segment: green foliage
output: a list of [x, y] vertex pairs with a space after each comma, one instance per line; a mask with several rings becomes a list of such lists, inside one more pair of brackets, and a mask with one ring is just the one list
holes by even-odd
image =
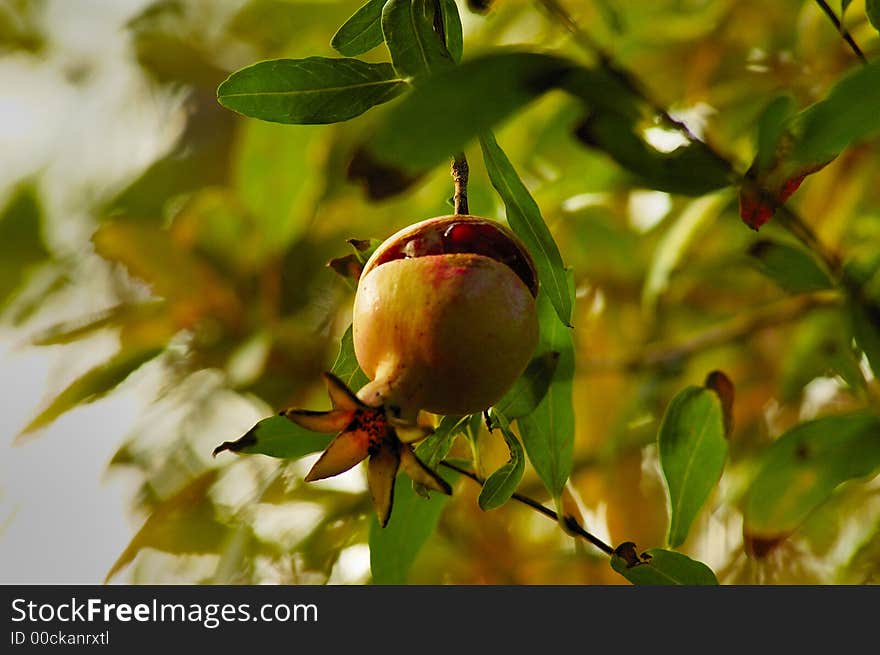
[[26, 435], [49, 425], [61, 415], [82, 404], [96, 401], [114, 389], [145, 363], [157, 357], [165, 348], [138, 345], [123, 348], [105, 363], [95, 366], [72, 382], [47, 405], [24, 429], [21, 434]]
[[[381, 585], [397, 585], [406, 583], [408, 573], [420, 550], [433, 533], [449, 497], [442, 494], [433, 494], [430, 499], [423, 498], [414, 491], [411, 484], [402, 476], [398, 476], [394, 491], [394, 510], [388, 523], [384, 528], [380, 527], [377, 520], [373, 516], [369, 534], [370, 557], [373, 583]], [[455, 481], [452, 473], [444, 472], [444, 477], [450, 484]]]
[[23, 187], [17, 190], [0, 215], [0, 309], [6, 303], [17, 289], [23, 284], [30, 269], [48, 257], [48, 253], [42, 241], [41, 232], [41, 213], [35, 189]]
[[161, 502], [136, 534], [108, 572], [105, 581], [112, 579], [118, 572], [131, 563], [141, 550], [150, 548], [169, 553], [184, 554], [215, 552], [219, 541], [227, 530], [216, 518], [212, 507], [204, 502], [204, 496], [217, 479], [218, 470], [209, 470], [193, 479], [177, 492]]
[[233, 74], [219, 87], [217, 93], [218, 101], [224, 106], [239, 113], [266, 121], [290, 124], [324, 124], [348, 120], [363, 113], [374, 106], [388, 101], [401, 93], [405, 84], [388, 64], [373, 64], [350, 58], [340, 59], [311, 57], [301, 60], [279, 60], [260, 62]]
[[[575, 367], [573, 338], [570, 329], [561, 323], [547, 295], [543, 291], [538, 294], [538, 311], [540, 330], [538, 353], [559, 352], [558, 362], [547, 391], [540, 403], [530, 414], [519, 418], [517, 424], [530, 462], [553, 498], [559, 498], [571, 472], [574, 442], [574, 410], [572, 396], [574, 371]], [[573, 277], [568, 274], [569, 298], [574, 299]]]
[[650, 549], [634, 562], [616, 554], [611, 558], [611, 567], [635, 585], [657, 586], [676, 585], [698, 586], [718, 584], [716, 577], [709, 567], [702, 563], [677, 552], [654, 548]]
[[[51, 346], [62, 367], [91, 338], [119, 336], [119, 352], [49, 399], [25, 432], [44, 427], [68, 410], [110, 393], [144, 364], [162, 354], [162, 363], [131, 385], [161, 377], [154, 405], [125, 439], [111, 462], [140, 476], [134, 510], [148, 518], [109, 574], [130, 566], [131, 580], [309, 584], [345, 578], [339, 555], [369, 543], [373, 582], [610, 583], [716, 584], [715, 574], [696, 559], [715, 562], [721, 582], [812, 582], [876, 580], [879, 507], [871, 478], [880, 470], [876, 418], [880, 364], [880, 221], [876, 209], [879, 36], [849, 7], [846, 25], [871, 62], [863, 66], [817, 6], [777, 3], [712, 1], [682, 11], [677, 3], [600, 2], [573, 15], [583, 33], [572, 39], [564, 20], [523, 3], [457, 3], [452, 0], [301, 2], [262, 0], [230, 4], [177, 0], [147, 3], [124, 27], [133, 75], [112, 131], [120, 146], [101, 153], [104, 176], [66, 172], [67, 151], [34, 175], [10, 166], [0, 223], [0, 300], [15, 343]], [[463, 152], [470, 163], [470, 212], [507, 221], [532, 252], [538, 267], [541, 340], [526, 371], [488, 414], [495, 434], [485, 437], [482, 415], [430, 417], [435, 432], [414, 446], [420, 460], [452, 479], [443, 461], [474, 471], [495, 468], [482, 487], [463, 479], [451, 499], [398, 477], [393, 516], [384, 530], [374, 522], [367, 492], [304, 483], [299, 458], [322, 450], [334, 435], [309, 432], [280, 416], [266, 417], [241, 437], [236, 416], [324, 399], [320, 373], [330, 369], [353, 390], [367, 382], [353, 350], [350, 309], [354, 283], [377, 242], [404, 225], [448, 211], [450, 156]], [[100, 75], [74, 61], [58, 77], [55, 37], [43, 3], [14, 0], [0, 6], [0, 49], [27, 80], [73, 88], [102, 105]], [[532, 512], [481, 512], [504, 505], [515, 491], [584, 521], [583, 529], [651, 543], [683, 551], [618, 549], [611, 563], [573, 551], [557, 530], [535, 531]], [[764, 219], [786, 201], [785, 215], [758, 240], [734, 218], [734, 193]], [[732, 392], [717, 378], [681, 391], [696, 371], [722, 368], [737, 379], [737, 433], [730, 435]], [[16, 136], [7, 146], [16, 165], [45, 149]], [[33, 99], [21, 83], [10, 90], [10, 126]], [[222, 449], [273, 457], [208, 456], [224, 438]], [[697, 519], [713, 496], [712, 532]], [[651, 471], [656, 437], [664, 485]], [[867, 1], [867, 20], [877, 27], [878, 3]], [[764, 557], [784, 540], [792, 541], [782, 557]], [[589, 42], [607, 44], [609, 57], [594, 52]], [[91, 130], [72, 114], [69, 129]], [[52, 139], [60, 151], [79, 139]], [[745, 520], [744, 540], [730, 539]]]
[[536, 203], [491, 133], [480, 136], [480, 142], [486, 167], [493, 185], [505, 204], [509, 224], [529, 249], [534, 259], [542, 289], [552, 303], [559, 318], [566, 327], [571, 325], [572, 300], [569, 295], [567, 277], [561, 255]]
[[880, 2], [877, 0], [865, 0], [865, 5], [866, 13], [871, 24], [880, 32]]
[[812, 254], [800, 247], [790, 244], [762, 239], [755, 242], [749, 249], [749, 255], [755, 259], [757, 265], [761, 271], [784, 289], [796, 293], [833, 289], [834, 283], [827, 272]]
[[795, 530], [814, 509], [829, 498], [837, 486], [844, 482], [875, 474], [880, 466], [880, 418], [869, 412], [856, 412], [848, 414], [824, 417], [799, 424], [778, 438], [763, 455], [760, 469], [749, 487], [744, 509], [744, 532], [752, 539], [767, 542], [784, 539]]
[[382, 12], [387, 0], [370, 0], [361, 7], [342, 25], [332, 38], [331, 44], [334, 49], [345, 57], [354, 57], [364, 53], [381, 44], [384, 40], [381, 23]]
[[368, 379], [359, 366], [354, 350], [352, 326], [348, 326], [341, 339], [339, 350], [335, 361], [330, 371], [346, 384], [351, 389], [356, 391], [366, 383]]
[[[418, 78], [446, 69], [454, 65], [454, 61], [445, 44], [434, 31], [435, 19], [435, 12], [440, 10], [439, 4], [433, 0], [388, 0], [383, 9], [381, 22], [384, 39], [389, 50], [394, 68], [400, 77], [413, 79], [414, 84], [418, 82]], [[444, 21], [441, 15], [438, 20]]]
[[690, 386], [675, 396], [667, 408], [658, 433], [658, 442], [660, 461], [669, 497], [670, 519], [667, 537], [668, 545], [678, 547], [684, 542], [695, 518], [719, 480], [726, 460], [728, 447], [725, 435], [722, 406], [718, 396], [713, 390], [704, 387]]
[[494, 413], [499, 424], [499, 428], [503, 435], [509, 451], [509, 460], [485, 480], [478, 498], [479, 507], [484, 511], [494, 509], [506, 503], [514, 493], [522, 478], [525, 466], [525, 455], [517, 437], [513, 434], [505, 416]]
[[322, 450], [327, 447], [334, 435], [313, 432], [299, 426], [282, 416], [272, 416], [260, 421], [244, 435], [234, 442], [225, 442], [217, 447], [214, 452], [215, 456], [221, 452], [226, 450], [248, 454], [261, 454], [282, 459], [296, 459]]
[[387, 113], [370, 143], [371, 149], [381, 161], [411, 172], [419, 172], [438, 164], [450, 155], [463, 149], [469, 142], [531, 101], [549, 88], [549, 82], [571, 69], [571, 63], [559, 58], [535, 53], [512, 52], [491, 54], [465, 61], [459, 66], [433, 75], [418, 86]]
[[636, 131], [636, 126], [628, 116], [608, 112], [599, 112], [592, 115], [577, 128], [577, 137], [585, 144], [603, 150], [634, 177], [636, 185], [677, 194], [699, 196], [730, 185], [728, 167], [700, 143], [691, 143], [677, 148], [671, 152], [660, 152], [648, 144]]
[[552, 382], [559, 360], [559, 352], [546, 351], [536, 356], [532, 359], [523, 373], [500, 401], [493, 406], [492, 411], [494, 415], [500, 414], [508, 420], [514, 420], [527, 416], [533, 412], [545, 396]]

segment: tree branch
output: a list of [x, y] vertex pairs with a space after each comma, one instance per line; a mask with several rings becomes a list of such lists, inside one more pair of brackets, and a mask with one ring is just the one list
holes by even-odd
[[[612, 547], [582, 527], [573, 516], [562, 516], [562, 523], [568, 532], [584, 539], [606, 554], [611, 556], [616, 552]], [[511, 498], [525, 505], [558, 523], [560, 522], [560, 517], [556, 512], [529, 497], [514, 492]], [[472, 472], [462, 468], [443, 459], [439, 464], [451, 470], [455, 471], [481, 485], [484, 484], [484, 480]]]
[[864, 64], [868, 64], [868, 60], [848, 30], [842, 25], [842, 21], [838, 18], [833, 10], [825, 0], [817, 0], [815, 1], [832, 22], [841, 36], [855, 54]]

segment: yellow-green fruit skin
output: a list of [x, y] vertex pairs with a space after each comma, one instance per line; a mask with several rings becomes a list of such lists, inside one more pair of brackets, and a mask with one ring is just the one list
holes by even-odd
[[489, 257], [468, 253], [456, 253], [393, 260], [368, 269], [359, 281], [354, 304], [353, 334], [355, 351], [359, 364], [381, 394], [404, 408], [442, 414], [463, 415], [486, 410], [500, 399], [526, 367], [538, 341], [538, 326], [534, 296], [522, 281], [509, 267]]

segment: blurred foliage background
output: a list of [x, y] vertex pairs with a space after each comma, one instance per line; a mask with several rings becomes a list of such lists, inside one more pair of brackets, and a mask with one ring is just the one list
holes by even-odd
[[[371, 510], [361, 470], [310, 486], [301, 481], [314, 457], [289, 463], [264, 457], [211, 456], [212, 449], [285, 406], [320, 407], [327, 403], [319, 374], [330, 368], [349, 320], [353, 289], [325, 265], [348, 252], [348, 238], [383, 238], [406, 224], [450, 211], [451, 180], [444, 164], [402, 195], [374, 202], [345, 173], [353, 153], [388, 107], [333, 126], [283, 126], [239, 117], [216, 103], [216, 88], [232, 71], [264, 58], [333, 55], [329, 37], [360, 6], [358, 0], [132, 0], [127, 2], [6, 0], [0, 4], [1, 123], [0, 297], [4, 340], [23, 348], [49, 348], [59, 364], [34, 414], [3, 436], [5, 448], [28, 448], [57, 417], [124, 387], [146, 390], [151, 399], [106, 465], [138, 480], [129, 504], [132, 541], [118, 562], [117, 581], [227, 583], [360, 583], [369, 581], [368, 529]], [[531, 104], [497, 130], [498, 138], [536, 199], [575, 277], [576, 431], [572, 485], [582, 499], [585, 525], [614, 545], [630, 539], [643, 548], [663, 544], [668, 517], [655, 440], [664, 410], [675, 392], [720, 368], [737, 384], [728, 468], [681, 550], [710, 565], [722, 583], [864, 583], [880, 575], [880, 487], [875, 480], [846, 483], [771, 556], [751, 559], [744, 551], [739, 503], [759, 451], [800, 420], [877, 403], [877, 383], [867, 361], [856, 353], [833, 296], [789, 292], [763, 273], [750, 248], [759, 237], [739, 221], [735, 195], [727, 190], [697, 199], [641, 188], [617, 163], [571, 138], [580, 113], [572, 99], [554, 91]], [[804, 0], [595, 0], [565, 3], [569, 11], [666, 108], [746, 170], [755, 153], [757, 117], [782, 90], [809, 105], [858, 62], [816, 3]], [[485, 513], [477, 507], [478, 486], [463, 478], [409, 573], [409, 583], [514, 584], [624, 583], [603, 557], [576, 543], [553, 523], [514, 502]], [[856, 145], [806, 181], [790, 202], [831, 249], [869, 254], [880, 249], [880, 159], [877, 139]], [[528, 0], [506, 0], [480, 12], [460, 1], [466, 57], [503, 44], [584, 57], [564, 28]], [[471, 214], [504, 218], [473, 143], [469, 192]], [[880, 40], [858, 0], [848, 8], [844, 23], [869, 57], [880, 53]], [[480, 441], [488, 471], [507, 459], [503, 440], [484, 431]], [[660, 151], [679, 146], [681, 136], [656, 124], [644, 126], [644, 137]], [[528, 467], [520, 491], [546, 502], [543, 485]], [[62, 88], [50, 107], [33, 88]], [[52, 132], [39, 129], [44, 114], [60, 115]], [[98, 22], [112, 38], [96, 42], [89, 37]], [[388, 60], [382, 45], [364, 56], [369, 61]], [[773, 222], [760, 235], [787, 239]]]

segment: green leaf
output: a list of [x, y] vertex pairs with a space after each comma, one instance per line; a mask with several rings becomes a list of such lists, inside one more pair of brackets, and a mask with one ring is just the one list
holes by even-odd
[[852, 300], [847, 303], [849, 310], [852, 332], [856, 342], [867, 358], [875, 375], [880, 374], [880, 306], [870, 302], [857, 302]]
[[309, 454], [324, 450], [335, 435], [313, 432], [299, 426], [283, 416], [272, 416], [260, 421], [244, 435], [234, 442], [225, 442], [215, 448], [214, 456], [224, 451], [238, 452], [248, 454], [260, 454], [283, 459], [297, 459]]
[[348, 120], [361, 114], [372, 107], [392, 99], [405, 89], [406, 83], [397, 77], [391, 65], [386, 63], [368, 63], [355, 59], [338, 59], [317, 57], [296, 60], [282, 59], [259, 62], [234, 73], [218, 87], [218, 100], [224, 107], [253, 118], [287, 124], [324, 124]]
[[[538, 351], [559, 352], [559, 360], [549, 388], [544, 398], [532, 413], [517, 420], [519, 431], [529, 459], [536, 472], [553, 497], [559, 498], [571, 471], [574, 441], [574, 412], [572, 396], [575, 361], [572, 331], [559, 321], [554, 308], [543, 290], [538, 297], [538, 309], [540, 332]], [[572, 300], [574, 291], [573, 275], [569, 274], [569, 293]]]
[[354, 391], [358, 390], [369, 381], [365, 373], [360, 369], [354, 349], [353, 340], [353, 333], [352, 326], [349, 325], [342, 337], [340, 343], [340, 348], [335, 361], [330, 371], [344, 382], [348, 387]]
[[413, 78], [428, 75], [453, 66], [454, 62], [446, 46], [434, 30], [436, 12], [440, 10], [440, 4], [435, 0], [388, 0], [382, 11], [381, 25], [385, 41], [390, 53], [394, 68], [402, 78]]
[[208, 553], [217, 551], [228, 529], [215, 518], [213, 505], [207, 495], [218, 476], [218, 469], [212, 469], [197, 477], [172, 496], [161, 502], [148, 518], [110, 569], [105, 578], [106, 583], [133, 560], [142, 549], [151, 548], [164, 552], [179, 554]]
[[867, 16], [872, 26], [880, 32], [880, 0], [865, 0], [865, 7]]
[[765, 167], [770, 165], [776, 154], [776, 146], [785, 128], [786, 121], [797, 112], [794, 98], [788, 95], [782, 95], [773, 99], [763, 110], [758, 120], [757, 149], [755, 161], [758, 167]]
[[354, 57], [370, 50], [384, 41], [381, 23], [382, 10], [387, 0], [370, 0], [361, 7], [342, 25], [332, 38], [331, 45], [337, 52], [347, 57]]
[[455, 63], [460, 63], [463, 53], [463, 42], [462, 25], [458, 7], [455, 0], [440, 0], [440, 6], [442, 14], [444, 31], [447, 50]]
[[499, 419], [499, 426], [509, 450], [509, 460], [486, 479], [479, 495], [478, 502], [480, 508], [485, 511], [497, 508], [506, 503], [516, 490], [523, 476], [525, 465], [525, 458], [522, 447], [517, 438], [510, 429], [506, 418], [502, 415], [495, 413], [495, 418]]
[[677, 394], [667, 408], [658, 433], [658, 442], [660, 461], [668, 494], [670, 514], [667, 542], [671, 547], [678, 547], [685, 541], [691, 525], [721, 476], [727, 453], [727, 443], [724, 431], [724, 419], [720, 400], [716, 393], [704, 387], [690, 386]]
[[94, 402], [114, 389], [146, 362], [156, 357], [163, 351], [165, 347], [135, 347], [122, 349], [108, 361], [91, 369], [68, 385], [60, 394], [56, 396], [44, 410], [25, 427], [20, 436], [24, 436], [50, 424], [63, 414], [80, 404]]
[[797, 189], [807, 175], [817, 172], [827, 165], [852, 143], [866, 138], [880, 131], [880, 62], [874, 61], [856, 68], [837, 82], [824, 99], [785, 119], [780, 130], [774, 126], [771, 132], [778, 135], [774, 143], [769, 137], [760, 140], [758, 154], [747, 172], [747, 177], [755, 183], [742, 187], [740, 195], [740, 214], [744, 221], [756, 231], [773, 216], [777, 204], [785, 202]]
[[817, 377], [839, 375], [854, 389], [863, 390], [865, 382], [859, 367], [858, 358], [852, 343], [852, 332], [843, 313], [837, 308], [822, 310], [815, 310], [798, 322], [786, 344], [779, 378], [780, 400], [786, 403], [797, 402], [807, 384]]
[[492, 408], [493, 413], [503, 415], [507, 420], [512, 421], [531, 414], [545, 396], [549, 388], [559, 361], [559, 352], [549, 351], [540, 354], [532, 359], [523, 373], [505, 395]]
[[162, 316], [167, 310], [167, 305], [164, 301], [151, 300], [142, 303], [120, 304], [82, 319], [57, 323], [41, 330], [29, 339], [32, 344], [41, 346], [67, 344], [74, 342], [100, 329], [129, 326], [134, 328], [139, 324]]
[[541, 214], [539, 207], [517, 174], [511, 163], [490, 132], [480, 135], [480, 142], [486, 167], [492, 183], [504, 202], [508, 221], [512, 229], [523, 241], [534, 259], [542, 290], [551, 301], [560, 321], [567, 326], [571, 326], [572, 300], [569, 295], [565, 268], [557, 245]]
[[[433, 433], [420, 442], [415, 449], [416, 456], [429, 468], [435, 470], [441, 460], [445, 459], [450, 450], [457, 435], [461, 434], [465, 430], [469, 420], [469, 416], [443, 416]], [[430, 497], [430, 490], [420, 483], [413, 481], [412, 486], [417, 494], [426, 498]]]
[[876, 474], [880, 461], [880, 417], [867, 412], [856, 412], [848, 414], [828, 416], [799, 424], [782, 435], [766, 450], [759, 470], [747, 492], [744, 511], [744, 533], [748, 539], [768, 543], [778, 542], [790, 535], [813, 510], [829, 498], [837, 486], [846, 481]]
[[795, 144], [788, 159], [797, 162], [818, 162], [833, 158], [853, 142], [864, 138], [880, 130], [880, 61], [876, 60], [865, 65], [859, 66], [836, 83], [825, 99], [814, 104], [793, 117], [788, 127], [795, 138]]
[[[406, 583], [409, 570], [422, 547], [435, 530], [443, 509], [450, 498], [443, 494], [434, 494], [428, 499], [419, 497], [403, 475], [397, 477], [394, 492], [394, 509], [388, 523], [384, 528], [380, 527], [374, 513], [371, 517], [369, 541], [372, 576], [373, 584], [386, 585], [400, 585]], [[453, 483], [456, 476], [449, 471], [444, 470], [442, 475], [447, 482]]]
[[441, 460], [445, 458], [451, 448], [454, 438], [465, 430], [470, 416], [443, 416], [434, 432], [419, 443], [415, 448], [415, 452], [418, 457], [428, 468], [435, 469]]
[[786, 243], [767, 240], [758, 240], [749, 248], [748, 253], [755, 261], [760, 270], [785, 290], [795, 293], [803, 293], [834, 288], [834, 282], [822, 266], [810, 252], [800, 247]]
[[683, 554], [672, 551], [654, 548], [649, 550], [637, 561], [630, 561], [619, 555], [613, 555], [610, 562], [613, 569], [622, 575], [634, 585], [648, 585], [653, 586], [664, 585], [718, 585], [717, 578], [710, 568], [701, 562], [692, 559]]
[[636, 184], [649, 188], [682, 195], [699, 196], [730, 185], [728, 168], [702, 144], [697, 142], [684, 145], [670, 152], [661, 152], [646, 142], [636, 130], [636, 123], [629, 116], [605, 111], [598, 111], [590, 115], [576, 130], [576, 137], [586, 145], [602, 150], [635, 177]]
[[0, 216], [0, 309], [26, 280], [31, 267], [47, 259], [49, 255], [41, 236], [41, 220], [42, 212], [37, 199], [36, 190], [26, 185], [17, 190]]
[[537, 53], [509, 52], [493, 54], [467, 61], [456, 67], [435, 74], [426, 79], [390, 110], [370, 145], [370, 149], [378, 160], [412, 173], [419, 173], [446, 159], [453, 153], [461, 151], [468, 142], [554, 86], [562, 75], [573, 69], [574, 64], [564, 59]]
[[845, 14], [849, 6], [852, 2], [852, 0], [841, 0], [840, 4], [841, 6], [840, 13], [841, 11], [840, 20], [842, 24]]

